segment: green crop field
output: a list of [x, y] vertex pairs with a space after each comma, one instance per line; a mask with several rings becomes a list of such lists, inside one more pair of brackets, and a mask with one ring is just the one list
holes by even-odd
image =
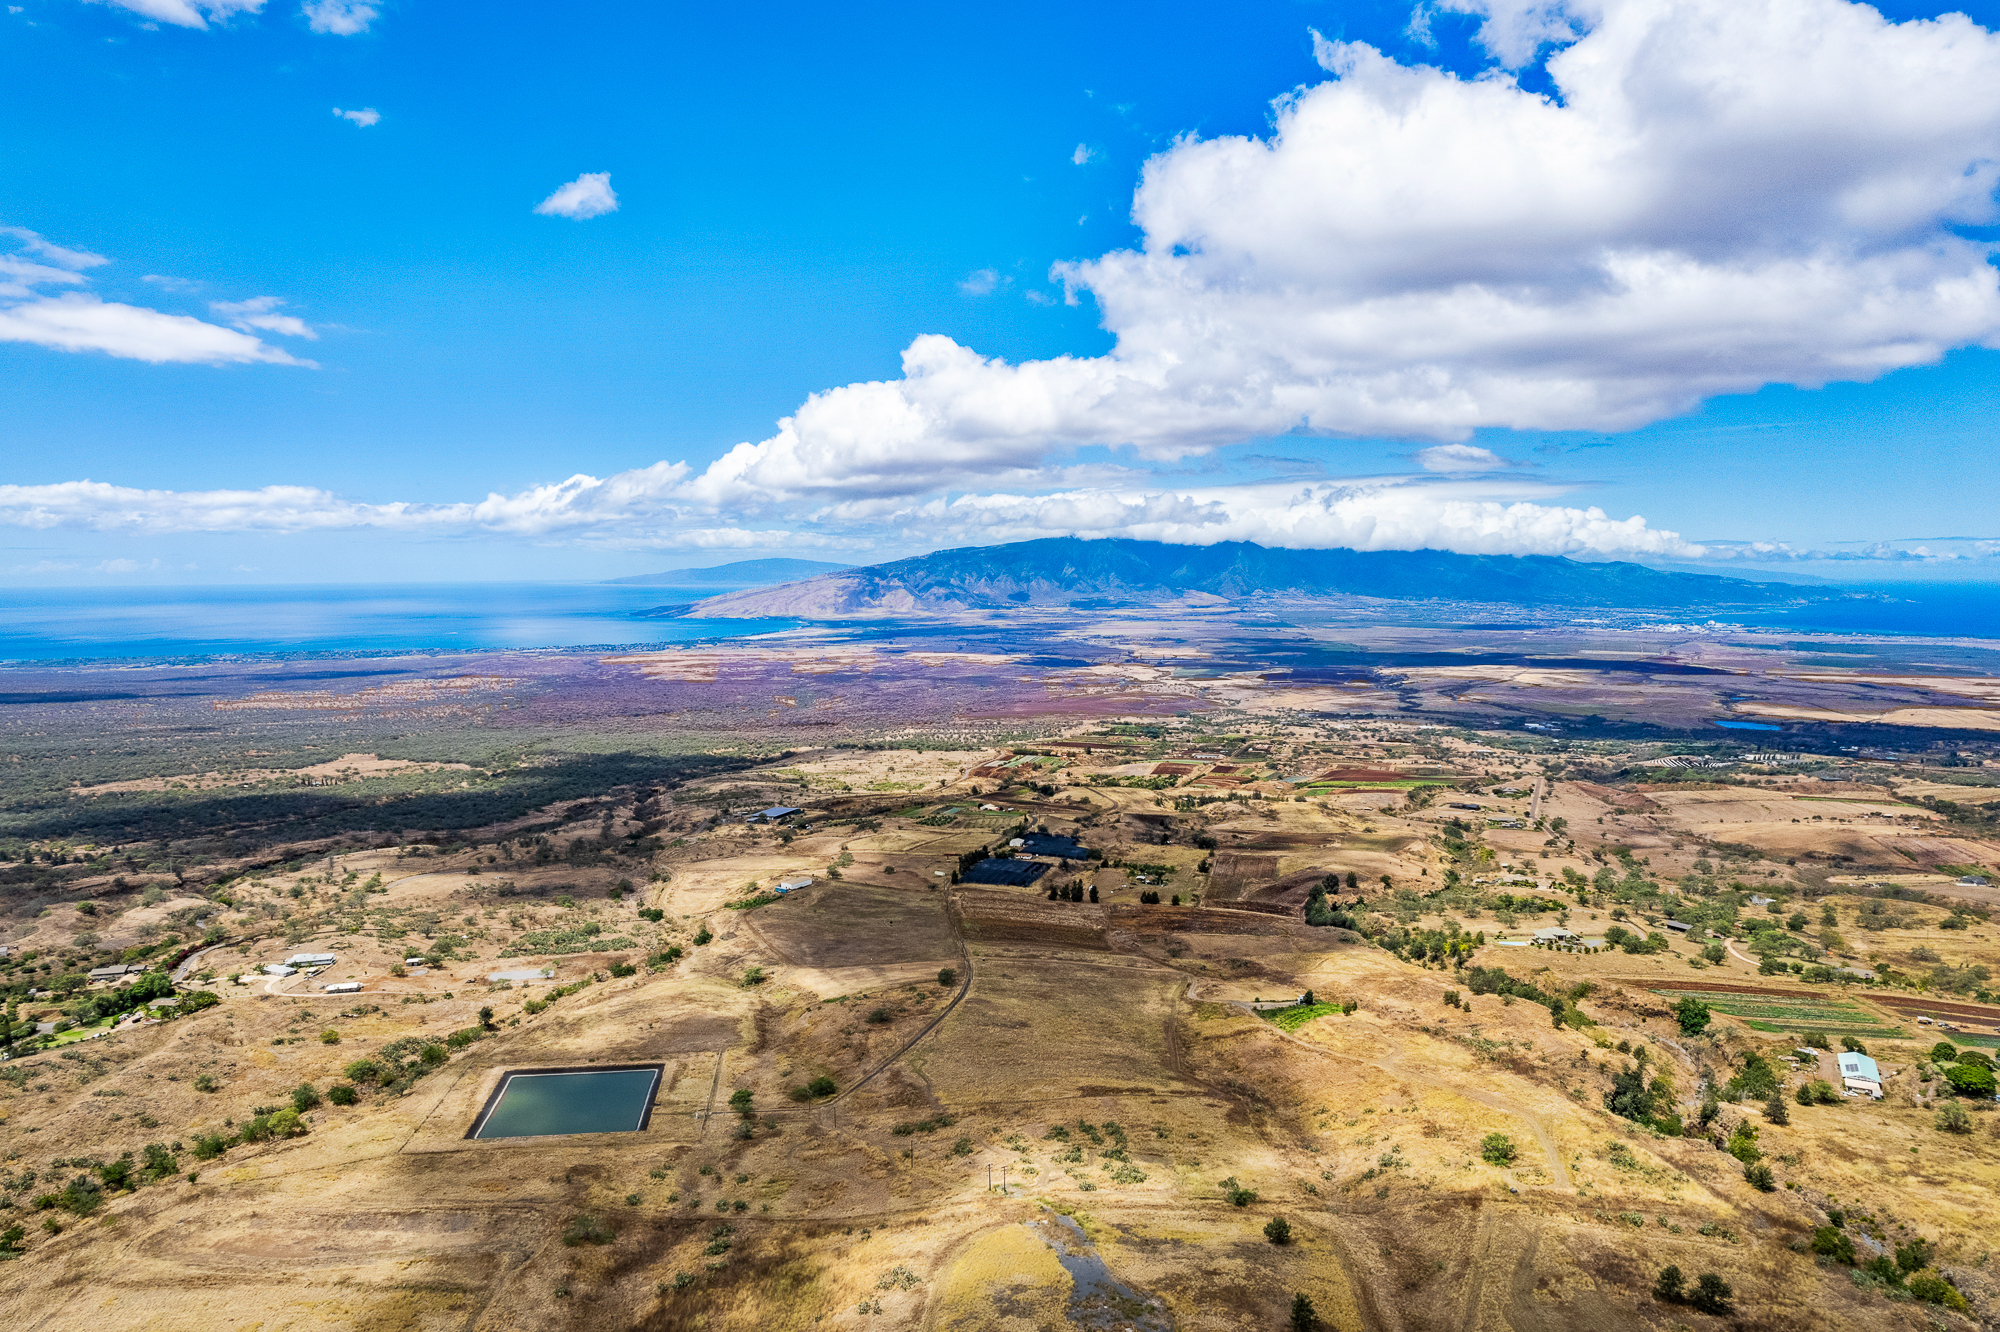
[[1907, 1039], [1905, 1029], [1888, 1023], [1866, 1010], [1845, 1000], [1746, 995], [1716, 992], [1659, 990], [1653, 992], [1673, 1000], [1693, 996], [1717, 1012], [1744, 1020], [1753, 1029], [1766, 1032], [1794, 1032], [1809, 1028], [1832, 1034], [1883, 1039]]

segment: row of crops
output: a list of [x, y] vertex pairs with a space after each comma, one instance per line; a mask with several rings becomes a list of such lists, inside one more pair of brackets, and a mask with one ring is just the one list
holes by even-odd
[[1716, 1012], [1744, 1020], [1752, 1029], [1765, 1032], [1796, 1032], [1809, 1029], [1837, 1036], [1848, 1035], [1881, 1039], [1908, 1039], [1907, 1031], [1850, 1002], [1775, 995], [1764, 996], [1676, 989], [1653, 991], [1671, 999], [1696, 998]]

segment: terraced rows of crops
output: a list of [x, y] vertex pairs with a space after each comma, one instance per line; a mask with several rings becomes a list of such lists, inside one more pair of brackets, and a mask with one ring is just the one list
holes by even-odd
[[1753, 1029], [1766, 1032], [1795, 1032], [1808, 1028], [1832, 1034], [1883, 1039], [1907, 1039], [1907, 1033], [1903, 1028], [1885, 1023], [1878, 1016], [1854, 1004], [1842, 1001], [1683, 990], [1658, 990], [1653, 992], [1674, 1000], [1695, 997], [1715, 1011], [1744, 1020]]

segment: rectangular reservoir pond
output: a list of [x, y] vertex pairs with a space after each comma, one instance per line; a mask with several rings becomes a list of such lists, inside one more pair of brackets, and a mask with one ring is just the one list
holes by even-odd
[[465, 1136], [471, 1139], [494, 1139], [570, 1134], [643, 1131], [648, 1125], [653, 1102], [663, 1071], [663, 1064], [512, 1070], [503, 1076]]

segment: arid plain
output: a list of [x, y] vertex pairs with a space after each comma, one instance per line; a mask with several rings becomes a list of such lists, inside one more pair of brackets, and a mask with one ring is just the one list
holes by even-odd
[[[2000, 1045], [1989, 890], [1969, 882], [2000, 862], [1989, 814], [2000, 784], [1974, 726], [1896, 752], [1797, 752], [1757, 734], [1692, 742], [1561, 721], [1483, 728], [1486, 695], [1440, 716], [1463, 687], [1616, 690], [1618, 677], [1521, 680], [1518, 667], [1425, 668], [1458, 692], [1409, 698], [1422, 680], [1294, 681], [1176, 669], [1173, 645], [1098, 667], [955, 646], [914, 664], [958, 711], [899, 729], [872, 719], [839, 741], [748, 744], [710, 728], [653, 762], [529, 792], [489, 820], [370, 826], [366, 812], [550, 779], [585, 750], [476, 752], [431, 730], [518, 685], [405, 689], [388, 719], [376, 683], [241, 692], [210, 711], [263, 729], [154, 745], [146, 772], [82, 767], [63, 790], [76, 830], [17, 843], [6, 977], [39, 990], [18, 1000], [17, 1057], [0, 1066], [0, 1144], [14, 1256], [0, 1266], [0, 1299], [30, 1328], [1258, 1328], [1287, 1326], [1299, 1296], [1332, 1328], [1966, 1327], [2000, 1315], [1990, 1191], [2000, 1179], [2000, 1121], [1989, 1098], [1953, 1094], [1940, 1034], [1974, 1062]], [[765, 693], [776, 727], [809, 710], [844, 719], [873, 676], [892, 693], [911, 669], [870, 644], [617, 654], [605, 666], [689, 698], [777, 668], [795, 684]], [[640, 1131], [476, 1140], [466, 1134], [508, 1072], [658, 1065], [649, 1123]], [[129, 957], [218, 1002], [82, 1022], [75, 1003], [126, 981], [55, 985], [70, 968]], [[211, 820], [205, 839], [87, 832], [116, 803], [169, 798]], [[1800, 1098], [1851, 1040], [1878, 1062], [1886, 1094]], [[1665, 1266], [1728, 1283], [1726, 1314], [1655, 1290]], [[273, 977], [265, 965], [330, 952], [324, 971]], [[516, 704], [546, 718], [575, 693]], [[1344, 704], [1387, 687], [1383, 715]]]

